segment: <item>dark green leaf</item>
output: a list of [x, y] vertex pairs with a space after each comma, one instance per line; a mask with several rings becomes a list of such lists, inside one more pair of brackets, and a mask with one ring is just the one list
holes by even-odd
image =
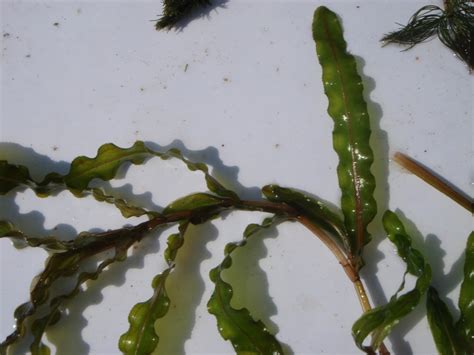
[[104, 269], [114, 262], [120, 262], [125, 260], [127, 256], [127, 251], [134, 241], [132, 240], [125, 240], [120, 242], [114, 247], [115, 251], [114, 256], [105, 260], [98, 265], [97, 269], [93, 272], [83, 272], [79, 274], [75, 285], [69, 293], [55, 297], [51, 301], [49, 305], [50, 307], [47, 315], [34, 321], [31, 327], [31, 329], [34, 339], [30, 346], [30, 349], [33, 355], [46, 355], [50, 353], [50, 349], [46, 345], [42, 343], [42, 339], [47, 327], [55, 324], [60, 320], [61, 316], [60, 306], [77, 295], [80, 291], [83, 284], [88, 281], [97, 279]]
[[417, 277], [416, 285], [412, 290], [400, 296], [397, 294], [404, 288], [404, 281], [395, 295], [390, 300], [387, 304], [373, 309], [363, 314], [355, 323], [352, 328], [353, 336], [358, 347], [367, 352], [370, 348], [363, 346], [363, 342], [369, 334], [372, 334], [371, 348], [376, 350], [382, 344], [383, 340], [390, 332], [395, 325], [405, 316], [415, 309], [429, 285], [431, 280], [431, 268], [420, 252], [412, 247], [411, 238], [407, 233], [403, 225], [395, 213], [387, 210], [383, 217], [383, 221], [384, 227], [389, 239], [394, 243], [400, 256], [407, 264], [407, 269], [405, 274], [410, 274]]
[[7, 221], [0, 221], [0, 238], [6, 237], [11, 239], [16, 247], [20, 248], [28, 246], [35, 247], [42, 247], [47, 250], [53, 252], [61, 251], [65, 251], [69, 249], [72, 243], [70, 242], [65, 242], [61, 241], [54, 237], [29, 237], [19, 230], [11, 223]]
[[170, 301], [166, 291], [165, 284], [168, 277], [174, 267], [174, 261], [178, 251], [184, 242], [184, 234], [187, 228], [188, 224], [186, 223], [180, 226], [180, 233], [171, 235], [168, 239], [168, 246], [165, 252], [165, 260], [167, 261], [168, 267], [165, 271], [155, 277], [152, 282], [153, 296], [146, 301], [136, 304], [132, 309], [128, 318], [130, 326], [126, 333], [122, 334], [119, 341], [119, 348], [125, 355], [144, 355], [151, 354], [158, 345], [159, 337], [155, 329], [155, 323], [166, 315], [169, 309]]
[[459, 308], [461, 312], [460, 318], [456, 325], [459, 330], [464, 336], [469, 346], [471, 353], [474, 353], [474, 232], [471, 232], [468, 238], [465, 255], [464, 274], [464, 278], [461, 287], [459, 302]]
[[322, 202], [297, 191], [288, 188], [284, 188], [276, 185], [268, 185], [262, 188], [262, 191], [265, 197], [271, 201], [276, 202], [283, 202], [294, 208], [300, 213], [308, 218], [316, 225], [330, 232], [332, 236], [337, 238], [340, 243], [344, 246], [347, 252], [350, 252], [348, 237], [344, 224], [340, 216], [335, 212], [334, 212]]
[[232, 263], [231, 253], [237, 248], [245, 245], [248, 238], [263, 229], [266, 229], [281, 221], [280, 217], [276, 216], [264, 220], [262, 225], [252, 224], [247, 227], [244, 233], [244, 238], [241, 242], [227, 244], [225, 248], [225, 257], [222, 263], [210, 271], [210, 277], [215, 286], [214, 291], [208, 303], [208, 311], [216, 317], [220, 334], [226, 340], [230, 340], [235, 350], [239, 354], [283, 354], [281, 346], [274, 336], [270, 333], [264, 324], [260, 321], [255, 321], [252, 317], [247, 309], [234, 309], [231, 305], [231, 301], [233, 294], [232, 286], [222, 279], [222, 272], [231, 267]]
[[435, 288], [429, 287], [427, 294], [427, 317], [434, 340], [439, 353], [445, 355], [468, 355], [465, 344], [463, 341], [462, 335], [455, 328], [452, 316], [445, 303], [440, 298]]
[[11, 164], [4, 160], [0, 160], [0, 195], [4, 195], [9, 192], [19, 187], [24, 187], [33, 189], [38, 196], [45, 197], [52, 193], [57, 188], [56, 184], [61, 183], [58, 180], [58, 174], [53, 173], [48, 175], [43, 182], [37, 182], [31, 177], [27, 167], [20, 165]]
[[92, 188], [90, 190], [93, 197], [98, 201], [102, 202], [106, 202], [113, 205], [119, 209], [122, 215], [126, 218], [134, 217], [138, 217], [146, 215], [150, 218], [156, 217], [160, 215], [158, 212], [152, 211], [148, 211], [143, 208], [129, 204], [128, 202], [123, 199], [117, 198], [111, 195], [107, 195], [104, 191], [98, 188]]
[[34, 183], [30, 176], [29, 172], [27, 168], [23, 166], [10, 164], [4, 160], [0, 160], [0, 195], [4, 195], [10, 191], [18, 187], [23, 186], [31, 187]]
[[376, 202], [373, 195], [375, 187], [375, 179], [370, 170], [373, 160], [373, 153], [369, 143], [371, 131], [367, 105], [364, 99], [362, 79], [358, 73], [355, 58], [346, 49], [346, 43], [343, 37], [343, 31], [336, 14], [325, 7], [318, 7], [314, 13], [313, 28], [313, 37], [316, 43], [317, 55], [322, 68], [322, 77], [325, 92], [329, 102], [328, 113], [334, 119], [333, 142], [334, 148], [339, 158], [339, 164], [337, 170], [340, 188], [342, 193], [341, 204], [346, 228], [348, 232], [354, 257], [357, 266], [361, 266], [360, 256], [363, 246], [371, 240], [366, 228], [376, 214]]
[[[131, 148], [121, 148], [111, 143], [104, 144], [98, 150], [96, 157], [92, 158], [81, 156], [73, 160], [68, 175], [62, 176], [57, 173], [50, 173], [40, 182], [34, 181], [26, 167], [19, 165], [13, 165], [4, 160], [0, 160], [0, 195], [3, 195], [16, 188], [22, 186], [31, 188], [41, 197], [47, 196], [53, 192], [67, 188], [77, 196], [82, 197], [90, 193], [98, 200], [111, 203], [118, 207], [125, 217], [143, 215], [144, 209], [126, 204], [124, 200], [105, 195], [101, 190], [90, 188], [89, 183], [96, 178], [106, 181], [114, 179], [118, 170], [124, 163], [142, 164], [147, 158], [158, 157], [164, 160], [174, 158], [182, 161], [190, 171], [201, 171], [205, 176], [206, 184], [210, 191], [220, 196], [229, 198], [238, 201], [238, 197], [234, 192], [227, 189], [213, 177], [209, 173], [209, 169], [205, 164], [198, 162], [192, 162], [186, 159], [178, 149], [170, 149], [164, 153], [155, 151], [149, 148], [141, 141], [136, 141]], [[154, 212], [146, 212], [149, 216]]]
[[164, 209], [163, 214], [168, 214], [177, 212], [186, 211], [222, 206], [225, 200], [216, 196], [204, 193], [196, 193], [184, 197], [177, 200], [171, 203]]
[[[84, 260], [103, 251], [123, 244], [140, 240], [148, 230], [147, 224], [141, 224], [136, 227], [128, 228], [124, 228], [96, 234], [86, 233], [82, 233], [72, 241], [68, 242], [64, 242], [68, 249], [63, 252], [58, 252], [49, 257], [46, 263], [45, 269], [33, 280], [30, 295], [30, 300], [17, 307], [14, 313], [14, 317], [16, 322], [15, 329], [0, 345], [0, 354], [5, 353], [10, 345], [16, 342], [24, 336], [25, 332], [25, 321], [36, 313], [37, 309], [48, 301], [50, 294], [50, 288], [57, 280], [63, 277], [73, 276], [79, 269], [80, 263]], [[80, 274], [79, 279], [86, 276], [88, 274]]]

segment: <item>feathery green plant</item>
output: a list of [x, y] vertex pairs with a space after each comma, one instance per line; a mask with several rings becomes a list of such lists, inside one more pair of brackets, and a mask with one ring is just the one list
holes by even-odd
[[423, 7], [413, 14], [406, 25], [401, 27], [399, 30], [386, 34], [382, 39], [385, 44], [396, 43], [409, 47], [408, 49], [437, 35], [443, 44], [449, 48], [462, 60], [469, 66], [470, 70], [474, 70], [474, 3], [469, 0], [444, 0], [444, 9], [435, 5], [428, 5]]

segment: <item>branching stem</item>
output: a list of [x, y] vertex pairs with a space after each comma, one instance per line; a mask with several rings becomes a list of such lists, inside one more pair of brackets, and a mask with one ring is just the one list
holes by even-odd
[[[364, 313], [372, 309], [368, 296], [357, 270], [342, 247], [335, 242], [326, 232], [306, 217], [302, 215], [294, 208], [284, 203], [264, 201], [240, 200], [236, 201], [229, 199], [224, 199], [221, 205], [217, 205], [211, 213], [232, 209], [250, 211], [257, 211], [285, 215], [292, 219], [297, 221], [303, 225], [322, 241], [334, 255], [343, 268], [348, 277], [354, 285], [357, 295]], [[176, 212], [156, 217], [138, 226], [147, 226], [148, 231], [163, 225], [191, 219], [201, 212], [198, 210], [189, 210]], [[378, 350], [381, 355], [386, 355], [390, 354], [383, 343]]]

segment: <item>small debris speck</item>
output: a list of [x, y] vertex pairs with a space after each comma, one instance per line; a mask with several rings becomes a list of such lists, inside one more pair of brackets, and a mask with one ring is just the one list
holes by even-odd
[[226, 77], [224, 77], [223, 80], [225, 82], [230, 82], [230, 79]]
[[221, 144], [221, 147], [225, 147], [225, 144]]
[[29, 58], [31, 58], [31, 56], [32, 55], [28, 54], [24, 57]]
[[415, 58], [416, 61], [419, 61], [420, 58], [417, 56]]
[[3, 38], [7, 38], [10, 37], [10, 33], [6, 32], [4, 33], [3, 34]]
[[79, 7], [76, 11], [76, 12], [78, 15], [82, 13], [82, 9], [80, 8]]
[[55, 22], [53, 25], [53, 26], [58, 27], [59, 27], [59, 22]]
[[279, 148], [280, 144], [278, 143], [274, 145], [275, 148]]
[[53, 146], [52, 149], [54, 151], [56, 151], [60, 148], [57, 146]]
[[142, 86], [140, 89], [141, 93], [142, 92], [145, 90]]
[[189, 64], [186, 64], [184, 68], [184, 72], [186, 72], [189, 66]]

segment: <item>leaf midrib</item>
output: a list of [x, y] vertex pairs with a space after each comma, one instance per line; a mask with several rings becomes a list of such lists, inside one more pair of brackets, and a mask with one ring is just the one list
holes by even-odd
[[[100, 164], [98, 164], [86, 169], [79, 173], [71, 175], [71, 170], [65, 177], [65, 179], [73, 180], [80, 179], [80, 178], [94, 170], [97, 170], [106, 165], [126, 159], [136, 155], [145, 154], [143, 155], [149, 154], [149, 153], [145, 151], [143, 152], [135, 152], [127, 154], [118, 158], [112, 158], [104, 161]], [[88, 161], [93, 161], [99, 157], [99, 155], [94, 158], [87, 158], [91, 160]]]
[[[219, 288], [219, 292], [217, 292], [218, 297], [220, 304], [221, 302], [221, 307], [228, 318], [229, 319], [234, 323], [249, 340], [262, 354], [264, 353], [251, 337], [245, 330], [245, 329], [241, 327], [238, 323], [228, 312], [224, 302], [223, 301], [222, 295], [220, 291], [222, 286], [220, 287]], [[220, 282], [225, 283], [225, 282], [221, 277], [221, 269], [219, 269], [219, 276]], [[230, 301], [228, 306], [232, 309], [233, 309], [230, 305]]]
[[[169, 275], [169, 270], [171, 269], [167, 269], [166, 271], [162, 273], [162, 280], [159, 285], [155, 290], [154, 294], [152, 297], [149, 308], [150, 310], [146, 315], [143, 322], [141, 327], [139, 327], [139, 331], [135, 348], [133, 354], [138, 355], [139, 353], [139, 349], [141, 341], [142, 341], [145, 330], [152, 313], [151, 311], [154, 307], [155, 306], [160, 294], [164, 289], [164, 285], [168, 275]], [[153, 330], [155, 334], [156, 335], [157, 335], [155, 331]]]
[[353, 119], [351, 113], [348, 109], [347, 97], [346, 93], [345, 84], [341, 70], [341, 65], [340, 65], [337, 53], [334, 47], [333, 39], [329, 30], [326, 16], [323, 16], [323, 27], [327, 37], [330, 48], [334, 58], [335, 64], [341, 85], [341, 92], [343, 100], [345, 113], [349, 119], [348, 122], [348, 133], [349, 138], [352, 162], [351, 167], [352, 168], [354, 192], [354, 198], [356, 202], [356, 251], [358, 252], [363, 244], [363, 236], [364, 238], [361, 202], [360, 183], [360, 178], [358, 172], [354, 149], [353, 147], [354, 143], [352, 121]]

